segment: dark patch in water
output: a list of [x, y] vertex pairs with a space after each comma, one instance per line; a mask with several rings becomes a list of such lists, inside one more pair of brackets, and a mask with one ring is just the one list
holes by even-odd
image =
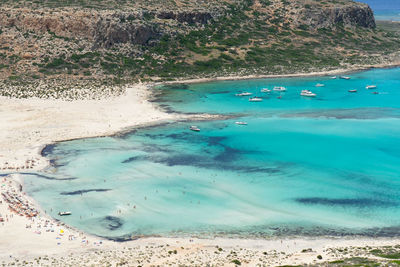
[[400, 158], [400, 151], [397, 146], [393, 146], [395, 147], [384, 147], [378, 148], [380, 151], [384, 153], [393, 157]]
[[222, 145], [221, 142], [227, 139], [227, 137], [219, 136], [211, 136], [210, 138], [209, 136], [207, 142], [209, 146]]
[[[194, 134], [190, 132], [183, 132], [181, 133], [176, 133], [165, 135], [166, 138], [170, 138], [178, 140], [189, 140], [189, 141], [193, 139]], [[203, 137], [199, 135], [198, 136], [198, 140], [199, 140], [203, 139]]]
[[58, 161], [54, 159], [50, 159], [49, 163], [51, 164], [49, 165], [55, 168], [57, 168], [65, 166], [65, 164], [61, 164], [57, 162]]
[[62, 181], [75, 180], [78, 178], [57, 178], [44, 175], [35, 173], [22, 173], [20, 174], [26, 175], [37, 176], [35, 177], [42, 178], [48, 180], [55, 180]]
[[144, 144], [139, 148], [138, 148], [139, 150], [150, 153], [159, 152], [168, 153], [172, 152], [172, 150], [167, 148], [168, 146], [166, 145], [162, 146], [164, 145], [148, 144]]
[[129, 157], [129, 158], [121, 162], [122, 163], [128, 163], [139, 160], [139, 159], [143, 159], [143, 157], [141, 156], [132, 156], [134, 157]]
[[226, 94], [231, 92], [229, 91], [220, 91], [216, 92], [211, 92], [208, 94]]
[[181, 83], [179, 84], [166, 84], [161, 87], [161, 89], [166, 90], [186, 90], [190, 88], [188, 84]]
[[248, 173], [267, 173], [269, 174], [282, 172], [276, 168], [269, 168], [254, 166], [243, 165], [233, 164], [229, 164], [233, 159], [237, 157], [235, 154], [231, 155], [228, 159], [224, 159], [222, 155], [218, 161], [219, 157], [213, 158], [207, 156], [184, 154], [177, 155], [172, 155], [165, 157], [153, 157], [147, 159], [156, 163], [160, 163], [169, 166], [190, 166], [194, 167], [201, 168], [224, 170], [238, 171]]
[[50, 144], [48, 145], [47, 145], [42, 149], [41, 154], [43, 157], [47, 157], [48, 155], [53, 154], [54, 149], [56, 145], [54, 144]]
[[339, 206], [343, 206], [366, 207], [371, 207], [375, 206], [380, 207], [397, 206], [397, 204], [393, 202], [389, 201], [385, 201], [373, 199], [365, 198], [339, 198], [341, 199], [325, 198], [314, 197], [312, 198], [299, 198], [295, 199], [296, 202], [308, 205], [318, 205]]
[[399, 109], [393, 108], [356, 108], [352, 109], [334, 109], [314, 111], [309, 111], [294, 113], [287, 113], [280, 116], [285, 118], [290, 117], [303, 117], [316, 118], [323, 117], [339, 119], [361, 119], [359, 120], [372, 119], [386, 118], [390, 117], [393, 118], [398, 118], [400, 117], [399, 113]]
[[117, 229], [121, 228], [123, 224], [123, 220], [120, 218], [113, 216], [105, 216], [104, 218], [100, 220], [100, 224], [105, 228], [106, 228], [111, 231], [117, 230]]
[[180, 166], [178, 165], [185, 166], [200, 166], [204, 164], [207, 160], [208, 158], [204, 156], [192, 155], [186, 154], [180, 155], [174, 155], [166, 157], [156, 159], [157, 162], [165, 164], [169, 166]]
[[88, 189], [86, 190], [80, 190], [68, 192], [61, 192], [60, 195], [80, 195], [85, 193], [94, 192], [104, 192], [111, 191], [111, 189]]
[[234, 149], [230, 147], [227, 146], [223, 148], [225, 150], [218, 155], [213, 158], [215, 161], [222, 162], [233, 162], [233, 161], [238, 159], [241, 152], [240, 150]]

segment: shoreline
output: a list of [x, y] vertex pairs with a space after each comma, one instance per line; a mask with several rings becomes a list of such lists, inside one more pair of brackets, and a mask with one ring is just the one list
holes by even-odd
[[[156, 126], [168, 120], [179, 121], [219, 119], [227, 116], [212, 114], [189, 114], [174, 112], [168, 112], [161, 107], [153, 104], [155, 97], [155, 92], [149, 91], [156, 86], [164, 84], [177, 84], [188, 83], [188, 84], [219, 81], [229, 81], [253, 79], [285, 78], [304, 77], [314, 77], [345, 74], [352, 73], [372, 69], [384, 69], [400, 67], [400, 62], [393, 62], [395, 63], [380, 64], [361, 66], [354, 66], [350, 68], [339, 69], [317, 72], [284, 74], [262, 75], [234, 76], [230, 76], [210, 78], [187, 79], [172, 81], [143, 83], [127, 86], [123, 95], [117, 97], [113, 96], [109, 99], [93, 100], [80, 100], [70, 101], [32, 98], [28, 99], [20, 99], [0, 97], [4, 102], [28, 102], [32, 101], [46, 103], [52, 103], [55, 105], [59, 103], [71, 104], [66, 106], [72, 106], [76, 103], [83, 105], [90, 103], [96, 105], [95, 103], [101, 104], [103, 102], [117, 102], [122, 99], [127, 100], [134, 89], [139, 90], [139, 98], [135, 100], [141, 104], [145, 108], [152, 114], [143, 120], [133, 120], [128, 123], [114, 127], [108, 127], [111, 129], [100, 129], [93, 133], [87, 132], [86, 134], [78, 133], [71, 137], [62, 136], [58, 138], [49, 138], [34, 146], [32, 150], [36, 150], [36, 156], [42, 157], [41, 152], [47, 145], [84, 138], [93, 138], [114, 136], [130, 132], [136, 128]], [[4, 164], [5, 161], [3, 152], [0, 147], [0, 174], [6, 172], [8, 168]], [[48, 162], [46, 163], [41, 162], [40, 166], [37, 166], [31, 170], [41, 170], [48, 166]], [[5, 137], [0, 135], [0, 145]], [[149, 118], [156, 113], [156, 118]], [[11, 170], [21, 169], [22, 168], [16, 167]]]
[[[24, 183], [18, 180], [18, 172], [23, 171], [31, 172], [41, 170], [50, 166], [50, 162], [42, 155], [44, 149], [59, 142], [78, 139], [104, 137], [128, 134], [136, 128], [151, 127], [171, 121], [199, 119], [220, 119], [217, 115], [200, 114], [196, 115], [167, 113], [149, 101], [153, 94], [150, 89], [158, 83], [132, 85], [123, 96], [102, 100], [80, 100], [69, 102], [58, 100], [24, 99], [12, 99], [0, 97], [4, 103], [4, 110], [0, 110], [0, 118], [5, 118], [12, 124], [6, 126], [5, 133], [0, 134], [0, 142], [3, 146], [0, 151], [0, 174], [16, 172], [0, 179], [10, 179], [16, 183]], [[17, 258], [30, 259], [40, 255], [51, 254], [59, 258], [67, 252], [78, 254], [92, 253], [91, 250], [101, 251], [106, 254], [113, 250], [123, 251], [127, 248], [140, 248], [134, 257], [140, 257], [140, 253], [146, 253], [148, 246], [154, 246], [154, 252], [166, 253], [166, 259], [156, 259], [163, 264], [176, 254], [168, 252], [173, 248], [179, 252], [174, 260], [183, 264], [187, 263], [185, 256], [180, 254], [184, 245], [192, 253], [201, 251], [209, 256], [199, 263], [207, 262], [215, 256], [216, 246], [224, 250], [242, 248], [247, 254], [242, 257], [241, 262], [252, 266], [251, 256], [264, 257], [262, 262], [266, 264], [303, 264], [323, 262], [328, 259], [338, 259], [347, 255], [329, 255], [326, 249], [353, 246], [392, 246], [400, 244], [400, 238], [381, 237], [377, 238], [358, 236], [335, 237], [329, 236], [308, 237], [304, 236], [262, 238], [258, 239], [219, 237], [207, 239], [184, 237], [147, 237], [121, 242], [108, 240], [85, 233], [51, 217], [42, 211], [37, 220], [42, 227], [49, 221], [58, 227], [55, 232], [37, 234], [30, 228], [24, 228], [30, 221], [25, 218], [17, 218], [12, 225], [8, 224], [0, 226], [0, 234], [4, 240], [0, 242], [0, 260], [8, 262]], [[378, 67], [374, 66], [355, 69], [342, 69], [324, 72], [281, 75], [212, 78], [185, 80], [177, 82], [164, 82], [161, 84], [176, 83], [196, 83], [213, 81], [289, 77], [308, 77], [350, 73]], [[32, 197], [21, 191], [20, 193], [39, 210], [40, 206]], [[65, 235], [60, 235], [60, 228], [77, 238], [66, 242]], [[0, 206], [0, 215], [11, 216], [3, 202]], [[40, 133], [36, 139], [27, 141], [36, 130]], [[384, 65], [382, 68], [391, 68], [400, 66], [400, 64]], [[11, 258], [8, 252], [11, 246], [13, 253]], [[214, 264], [219, 263], [221, 259], [214, 259]], [[300, 252], [309, 248], [313, 250], [306, 252]], [[317, 259], [317, 255], [322, 255], [322, 260]], [[15, 184], [12, 190], [18, 190]], [[83, 240], [90, 241], [82, 245]], [[42, 244], [36, 247], [37, 242]]]
[[231, 76], [226, 76], [210, 78], [205, 78], [185, 79], [173, 81], [158, 82], [154, 83], [154, 86], [158, 85], [167, 84], [188, 84], [209, 82], [224, 81], [248, 80], [253, 79], [262, 79], [285, 78], [308, 77], [317, 77], [333, 75], [346, 74], [374, 69], [387, 69], [400, 67], [400, 61], [398, 62], [383, 64], [385, 63], [370, 65], [363, 65], [355, 66], [348, 68], [329, 70], [318, 72], [301, 73], [281, 74], [260, 75], [256, 75], [238, 76], [237, 75]]

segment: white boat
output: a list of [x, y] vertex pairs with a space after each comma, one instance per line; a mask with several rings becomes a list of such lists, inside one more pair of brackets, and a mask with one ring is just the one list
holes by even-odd
[[375, 89], [378, 87], [375, 85], [368, 85], [367, 84], [366, 89]]
[[326, 85], [319, 83], [318, 83], [314, 86], [319, 87], [324, 87]]
[[235, 94], [237, 96], [249, 96], [253, 94], [249, 92], [244, 92]]
[[333, 77], [330, 78], [332, 79], [337, 79], [337, 76], [333, 76]]
[[247, 125], [247, 122], [240, 121], [236, 121], [238, 122], [235, 122], [235, 124], [240, 125]]
[[271, 92], [271, 90], [267, 88], [263, 88], [262, 90], [261, 88], [261, 92], [267, 93]]
[[63, 212], [59, 212], [58, 215], [61, 216], [71, 215], [72, 213], [69, 211], [65, 211]]
[[283, 92], [286, 91], [286, 88], [282, 86], [276, 86], [272, 89], [275, 91]]
[[302, 90], [300, 94], [301, 96], [314, 97], [316, 96], [316, 94], [309, 90]]
[[357, 89], [350, 89], [352, 90], [348, 90], [348, 92], [352, 93], [356, 93], [357, 91]]
[[199, 132], [201, 130], [196, 126], [190, 126], [190, 128], [189, 129], [193, 131]]
[[253, 98], [249, 98], [249, 102], [261, 102], [263, 99], [259, 97], [251, 97]]
[[347, 80], [352, 79], [350, 77], [346, 76], [340, 76], [340, 79], [344, 79]]

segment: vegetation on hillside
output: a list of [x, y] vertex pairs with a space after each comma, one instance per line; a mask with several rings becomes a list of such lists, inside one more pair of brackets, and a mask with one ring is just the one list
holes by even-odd
[[[364, 65], [383, 62], [390, 59], [392, 53], [400, 48], [399, 34], [380, 27], [373, 29], [362, 27], [348, 27], [341, 23], [325, 28], [315, 28], [294, 21], [299, 10], [308, 9], [321, 9], [334, 5], [342, 5], [350, 2], [345, 0], [308, 1], [266, 0], [239, 0], [235, 1], [223, 1], [213, 8], [219, 10], [218, 16], [204, 24], [173, 23], [169, 20], [157, 18], [154, 12], [144, 12], [143, 20], [154, 29], [165, 28], [157, 39], [148, 44], [142, 45], [116, 44], [108, 48], [94, 46], [85, 38], [70, 36], [62, 36], [50, 31], [39, 33], [11, 27], [0, 27], [0, 35], [18, 36], [19, 40], [29, 44], [27, 49], [40, 50], [43, 56], [36, 57], [28, 55], [14, 46], [3, 42], [0, 47], [0, 76], [8, 83], [14, 84], [32, 82], [43, 79], [76, 80], [102, 80], [116, 84], [141, 80], [171, 80], [177, 78], [209, 77], [236, 74], [240, 75], [288, 73], [314, 71], [346, 67], [357, 64]], [[133, 8], [131, 1], [114, 1], [75, 0], [63, 1], [54, 0], [38, 1], [23, 1], [1, 0], [2, 7], [19, 6], [49, 8], [68, 6], [73, 7], [81, 6], [91, 8]], [[191, 5], [193, 1], [169, 1], [181, 9]], [[167, 4], [160, 1], [154, 1], [153, 10]], [[121, 24], [129, 23], [129, 17], [119, 17]], [[211, 1], [200, 5], [204, 9], [217, 2]], [[134, 3], [140, 6], [141, 0]]]

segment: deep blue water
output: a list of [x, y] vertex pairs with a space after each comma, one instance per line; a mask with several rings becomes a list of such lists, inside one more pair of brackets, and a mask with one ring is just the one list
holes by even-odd
[[374, 11], [375, 19], [378, 20], [387, 20], [400, 21], [400, 1], [398, 0], [362, 0], [358, 2], [363, 2], [369, 4], [373, 10]]
[[[336, 235], [353, 234], [391, 236], [400, 235], [400, 69], [378, 69], [348, 75], [351, 80], [333, 79], [325, 77], [268, 79], [216, 82], [157, 88], [157, 103], [169, 111], [222, 113], [232, 115], [232, 119], [198, 122], [171, 122], [155, 127], [144, 128], [119, 136], [66, 141], [46, 148], [44, 152], [54, 163], [53, 167], [37, 175], [25, 175], [26, 190], [52, 215], [61, 219], [67, 223], [90, 233], [113, 238], [126, 238], [139, 235], [260, 236], [287, 235]], [[260, 103], [249, 102], [247, 97], [239, 97], [234, 94], [246, 90], [264, 98]], [[287, 92], [260, 93], [261, 88], [268, 87], [272, 89], [276, 85], [287, 86]], [[301, 89], [309, 89], [318, 94], [315, 98], [300, 97]], [[57, 212], [71, 210], [73, 215], [59, 218]], [[194, 123], [202, 130], [194, 133], [187, 128]], [[368, 90], [364, 86], [376, 83], [378, 89]], [[243, 126], [234, 123], [238, 120], [248, 122]], [[358, 93], [349, 93], [348, 89], [357, 89]], [[324, 83], [325, 87], [314, 87], [318, 83]]]

